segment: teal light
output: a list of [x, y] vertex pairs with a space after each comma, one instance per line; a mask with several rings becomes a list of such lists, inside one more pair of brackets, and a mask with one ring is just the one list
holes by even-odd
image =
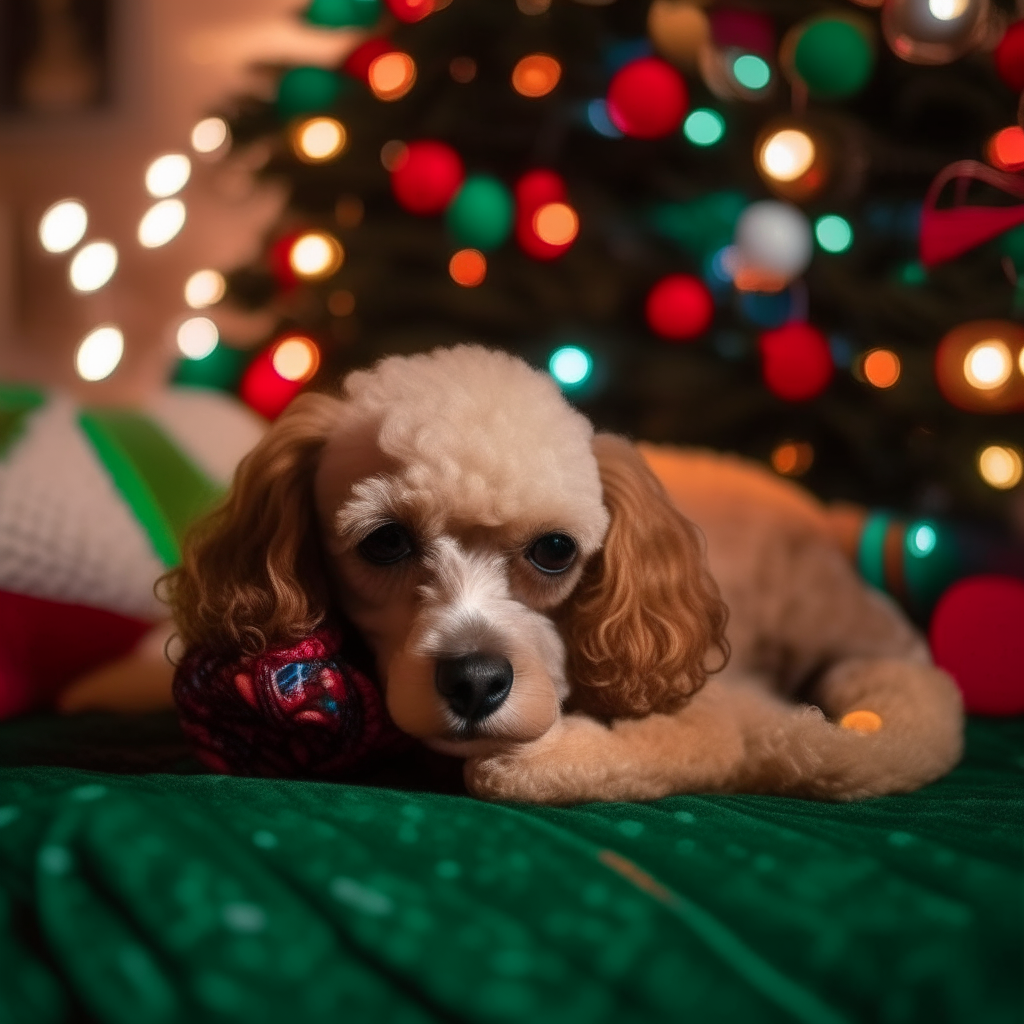
[[725, 122], [721, 115], [716, 111], [706, 108], [699, 108], [692, 111], [685, 120], [683, 130], [685, 137], [696, 146], [705, 147], [713, 145], [722, 139], [725, 131]]
[[553, 351], [549, 361], [549, 371], [556, 381], [564, 387], [573, 387], [581, 385], [590, 377], [593, 367], [592, 357], [583, 349], [576, 346], [565, 346]]
[[910, 554], [919, 558], [927, 557], [935, 548], [938, 540], [936, 530], [928, 524], [919, 524], [910, 527], [907, 533], [907, 547]]
[[820, 247], [828, 252], [837, 254], [847, 251], [853, 243], [853, 231], [851, 225], [841, 216], [830, 214], [818, 218], [815, 225], [815, 234]]
[[751, 54], [744, 54], [736, 59], [733, 65], [733, 74], [739, 84], [750, 90], [761, 90], [767, 86], [771, 78], [771, 71], [767, 62], [761, 57]]

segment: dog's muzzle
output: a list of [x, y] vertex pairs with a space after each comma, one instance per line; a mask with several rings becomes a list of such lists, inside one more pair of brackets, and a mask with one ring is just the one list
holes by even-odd
[[472, 654], [455, 658], [439, 659], [436, 666], [435, 679], [436, 688], [454, 713], [472, 724], [479, 722], [497, 710], [507, 698], [511, 690], [514, 676], [513, 668], [509, 660], [500, 656], [481, 654]]

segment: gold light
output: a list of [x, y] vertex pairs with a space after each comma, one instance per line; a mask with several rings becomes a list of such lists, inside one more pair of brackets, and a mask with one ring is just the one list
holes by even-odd
[[78, 376], [84, 380], [92, 382], [104, 379], [110, 375], [120, 362], [124, 348], [124, 338], [120, 329], [112, 325], [105, 325], [95, 329], [83, 338], [76, 351], [75, 366]]
[[209, 117], [198, 122], [194, 127], [191, 134], [191, 141], [192, 147], [196, 152], [204, 154], [212, 153], [219, 149], [228, 139], [229, 131], [227, 124], [221, 117]]
[[805, 442], [786, 441], [778, 445], [771, 453], [770, 459], [772, 466], [780, 475], [789, 476], [800, 476], [807, 472], [813, 463], [814, 457], [814, 451], [812, 446]]
[[191, 318], [183, 322], [178, 329], [176, 337], [178, 349], [187, 359], [200, 360], [210, 355], [217, 346], [219, 339], [219, 333], [216, 325], [210, 318], [201, 316]]
[[866, 380], [875, 387], [881, 389], [887, 389], [893, 387], [899, 380], [901, 373], [901, 364], [899, 358], [894, 352], [884, 349], [873, 349], [865, 355], [862, 365], [862, 371]]
[[304, 382], [313, 377], [319, 365], [319, 349], [310, 339], [303, 336], [293, 336], [280, 341], [272, 354], [272, 364], [275, 371], [284, 379], [295, 382]]
[[152, 206], [141, 219], [138, 230], [138, 240], [143, 247], [156, 248], [168, 243], [181, 231], [186, 219], [186, 207], [179, 199], [164, 199]]
[[185, 154], [173, 153], [164, 155], [151, 162], [145, 174], [145, 186], [150, 195], [156, 198], [165, 198], [180, 192], [188, 182], [191, 174], [191, 162]]
[[320, 231], [313, 231], [301, 235], [292, 246], [289, 252], [289, 262], [293, 271], [298, 277], [310, 280], [322, 279], [331, 276], [342, 264], [344, 255], [341, 245], [332, 236]]
[[80, 249], [71, 262], [69, 268], [69, 279], [72, 286], [76, 291], [87, 293], [96, 291], [104, 286], [112, 277], [118, 267], [118, 250], [110, 241], [94, 241]]
[[546, 54], [536, 53], [522, 58], [515, 66], [512, 73], [512, 84], [515, 91], [527, 98], [540, 98], [551, 92], [559, 82], [561, 75], [561, 66], [556, 59]]
[[976, 343], [968, 352], [964, 360], [964, 375], [970, 385], [979, 390], [994, 390], [1006, 383], [1012, 371], [1012, 360], [1010, 350], [1001, 339], [991, 338]]
[[557, 202], [545, 204], [538, 209], [533, 218], [532, 224], [535, 234], [545, 243], [555, 246], [567, 245], [573, 241], [578, 233], [579, 221], [575, 209], [564, 203]]
[[978, 458], [978, 469], [983, 480], [995, 489], [1006, 490], [1013, 488], [1020, 482], [1024, 468], [1020, 452], [1013, 447], [992, 445], [980, 452]]
[[57, 202], [47, 209], [40, 221], [38, 230], [41, 245], [47, 252], [54, 253], [67, 252], [80, 242], [84, 236], [88, 225], [88, 216], [85, 206], [78, 200], [68, 199]]
[[408, 54], [398, 51], [393, 51], [379, 56], [372, 61], [368, 70], [368, 83], [377, 98], [383, 101], [392, 101], [400, 99], [410, 91], [416, 79], [416, 66], [413, 60]]
[[327, 162], [338, 156], [343, 150], [347, 142], [347, 134], [343, 125], [332, 117], [318, 116], [300, 123], [293, 133], [292, 140], [293, 149], [297, 157], [302, 161], [309, 164], [318, 164]]
[[226, 282], [222, 274], [215, 270], [205, 269], [196, 272], [189, 277], [184, 288], [185, 301], [191, 308], [198, 309], [214, 305], [222, 299], [226, 290]]
[[803, 176], [813, 165], [816, 157], [816, 147], [811, 137], [804, 132], [797, 129], [784, 129], [771, 134], [762, 145], [759, 157], [762, 168], [769, 177], [780, 182], [793, 182]]

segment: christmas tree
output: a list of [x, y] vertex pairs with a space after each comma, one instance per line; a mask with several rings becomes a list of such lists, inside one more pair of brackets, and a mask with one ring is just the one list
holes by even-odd
[[[278, 68], [274, 101], [241, 100], [230, 119], [236, 148], [269, 137], [274, 147], [262, 173], [289, 183], [291, 200], [260, 261], [231, 275], [229, 296], [239, 304], [276, 310], [281, 326], [241, 380], [242, 397], [272, 416], [300, 385], [329, 387], [341, 373], [382, 356], [471, 340], [508, 349], [551, 371], [597, 426], [648, 440], [736, 451], [800, 479], [823, 498], [894, 510], [909, 520], [968, 519], [996, 533], [1021, 515], [1018, 489], [1024, 433], [1024, 216], [1010, 198], [1023, 193], [1024, 133], [1015, 122], [1024, 76], [1024, 23], [990, 0], [885, 0], [884, 9], [769, 0], [739, 8], [665, 0], [593, 4], [564, 0], [387, 0], [313, 0], [303, 17], [328, 31], [361, 26], [365, 34], [340, 68]], [[959, 182], [927, 196], [940, 171], [960, 161]], [[931, 526], [916, 536], [925, 555], [937, 536]], [[969, 223], [963, 245], [946, 217]], [[924, 234], [944, 251], [922, 255]]]

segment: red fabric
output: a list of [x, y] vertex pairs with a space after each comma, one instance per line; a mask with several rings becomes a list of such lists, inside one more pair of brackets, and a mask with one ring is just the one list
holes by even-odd
[[0, 590], [0, 719], [49, 704], [64, 687], [80, 676], [129, 653], [151, 626], [150, 622], [87, 606], [66, 603]]

